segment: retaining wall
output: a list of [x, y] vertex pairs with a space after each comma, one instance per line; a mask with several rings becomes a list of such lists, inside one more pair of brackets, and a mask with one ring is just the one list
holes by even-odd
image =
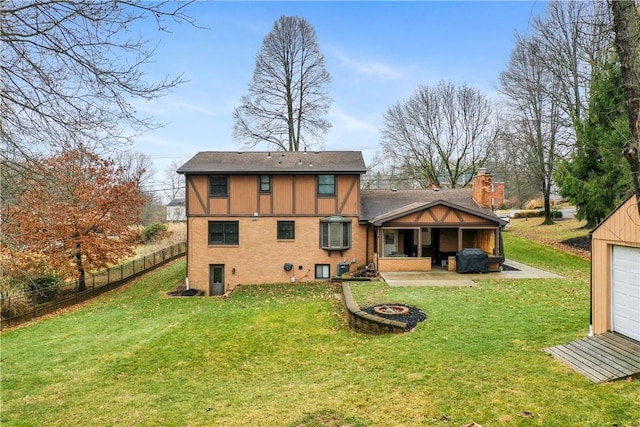
[[407, 324], [404, 322], [386, 319], [362, 311], [359, 305], [355, 302], [348, 282], [342, 281], [342, 296], [349, 327], [356, 332], [371, 334], [403, 333], [406, 332]]

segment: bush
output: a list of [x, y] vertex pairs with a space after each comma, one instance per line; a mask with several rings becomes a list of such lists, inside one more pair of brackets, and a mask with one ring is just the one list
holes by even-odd
[[563, 217], [563, 215], [561, 211], [557, 210], [552, 210], [550, 213], [552, 219], [562, 219]]
[[51, 275], [47, 276], [43, 276], [32, 279], [27, 285], [27, 290], [34, 302], [38, 304], [50, 301], [54, 298], [62, 284], [62, 280], [56, 276]]
[[24, 285], [20, 283], [7, 278], [2, 278], [0, 281], [0, 313], [3, 318], [10, 318], [25, 313], [30, 309], [31, 305], [26, 292]]
[[513, 214], [513, 218], [530, 218], [543, 217], [545, 214], [543, 210], [529, 210], [527, 211], [520, 211], [516, 212]]
[[146, 226], [143, 230], [144, 240], [148, 242], [155, 239], [160, 237], [167, 232], [167, 226], [163, 223], [153, 223]]

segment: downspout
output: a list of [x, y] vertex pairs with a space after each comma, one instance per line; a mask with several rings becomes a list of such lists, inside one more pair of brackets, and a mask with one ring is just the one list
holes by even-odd
[[185, 269], [186, 273], [185, 282], [186, 289], [189, 290], [189, 261], [190, 257], [189, 255], [190, 249], [189, 240], [190, 232], [189, 234], [190, 229], [189, 202], [189, 193], [188, 188], [189, 182], [188, 177], [185, 173], [184, 177], [185, 181], [185, 203], [186, 237], [186, 254]]
[[590, 312], [589, 327], [589, 331], [588, 336], [591, 337], [594, 335], [593, 330], [593, 285], [593, 252], [592, 233], [589, 233], [589, 239], [591, 240], [590, 263], [591, 267], [590, 268], [590, 296], [589, 300]]
[[370, 262], [369, 257], [369, 252], [368, 254], [369, 248], [369, 233], [371, 229], [371, 225], [369, 222], [367, 225], [366, 240], [365, 261], [366, 261], [365, 265], [369, 265]]

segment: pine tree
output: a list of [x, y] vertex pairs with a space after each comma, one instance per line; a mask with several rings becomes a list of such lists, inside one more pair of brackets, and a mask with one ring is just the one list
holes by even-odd
[[612, 59], [601, 67], [594, 77], [591, 86], [588, 114], [577, 129], [577, 148], [571, 159], [562, 161], [556, 176], [562, 195], [577, 206], [577, 218], [587, 220], [587, 227], [592, 228], [608, 215], [621, 201], [631, 194], [632, 186], [630, 169], [628, 163], [621, 161], [621, 153], [629, 137], [629, 129], [619, 64]]

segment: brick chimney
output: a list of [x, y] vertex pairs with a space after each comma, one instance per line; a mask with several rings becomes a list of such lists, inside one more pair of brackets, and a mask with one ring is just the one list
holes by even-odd
[[475, 202], [479, 205], [484, 208], [492, 209], [492, 200], [493, 196], [492, 185], [492, 179], [491, 175], [487, 174], [485, 168], [480, 168], [477, 175], [473, 178], [472, 185], [472, 196]]

